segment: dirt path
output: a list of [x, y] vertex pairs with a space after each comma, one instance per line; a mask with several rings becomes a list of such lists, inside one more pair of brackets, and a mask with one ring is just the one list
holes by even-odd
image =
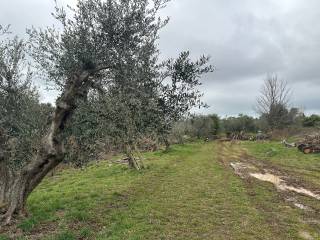
[[[311, 227], [318, 229], [317, 232], [320, 233], [320, 192], [316, 190], [315, 191], [313, 186], [306, 182], [302, 182], [297, 176], [291, 175], [269, 162], [257, 159], [249, 155], [246, 150], [241, 145], [241, 143], [220, 143], [219, 146], [220, 152], [219, 161], [227, 168], [231, 170], [243, 180], [251, 191], [254, 186], [252, 183], [255, 182], [255, 184], [262, 185], [268, 184], [273, 186], [282, 200], [289, 207], [299, 208], [303, 213], [301, 216], [303, 223], [311, 223]], [[315, 239], [307, 231], [301, 231], [300, 235], [302, 239]]]

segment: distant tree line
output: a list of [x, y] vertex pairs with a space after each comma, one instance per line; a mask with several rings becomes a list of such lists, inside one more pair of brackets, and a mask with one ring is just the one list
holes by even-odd
[[175, 124], [171, 134], [171, 141], [177, 143], [182, 143], [189, 140], [202, 139], [202, 140], [209, 139], [214, 139], [218, 136], [229, 136], [233, 134], [247, 133], [248, 134], [257, 134], [258, 132], [271, 133], [275, 130], [293, 129], [297, 130], [309, 127], [320, 127], [320, 115], [315, 115], [307, 116], [298, 109], [296, 108], [292, 108], [286, 112], [285, 119], [282, 115], [284, 121], [276, 127], [269, 125], [267, 118], [263, 115], [259, 117], [254, 117], [242, 114], [236, 116], [221, 118], [217, 114], [201, 115], [193, 115]]
[[303, 126], [306, 127], [320, 127], [320, 115], [312, 114], [312, 115], [308, 117], [304, 116], [303, 120], [302, 123], [303, 121]]

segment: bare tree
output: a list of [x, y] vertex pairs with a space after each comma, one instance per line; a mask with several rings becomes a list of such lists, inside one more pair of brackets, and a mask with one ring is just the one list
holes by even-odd
[[282, 127], [286, 120], [288, 113], [288, 109], [290, 100], [291, 90], [288, 86], [287, 82], [281, 79], [279, 79], [277, 75], [272, 75], [267, 77], [261, 90], [260, 95], [257, 100], [256, 107], [257, 112], [263, 117], [265, 117], [267, 121], [270, 128], [273, 129], [278, 127]]

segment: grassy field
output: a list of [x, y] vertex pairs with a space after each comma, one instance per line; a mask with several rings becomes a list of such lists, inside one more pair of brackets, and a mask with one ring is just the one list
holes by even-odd
[[[293, 149], [283, 149], [278, 143], [245, 143], [233, 145], [218, 143], [196, 143], [191, 144], [173, 146], [171, 151], [167, 153], [158, 152], [145, 154], [147, 168], [141, 172], [128, 170], [126, 166], [114, 164], [108, 161], [95, 163], [83, 170], [68, 169], [46, 179], [29, 198], [28, 205], [30, 217], [20, 222], [11, 234], [15, 233], [14, 239], [38, 239], [63, 240], [82, 239], [135, 240], [200, 239], [320, 239], [320, 201], [301, 197], [316, 210], [311, 213], [294, 207], [287, 203], [279, 192], [271, 184], [252, 179], [240, 179], [229, 166], [230, 161], [237, 161], [249, 157], [255, 160], [298, 176], [304, 184], [319, 190], [320, 157], [315, 155], [306, 156], [297, 152]], [[7, 239], [6, 235], [1, 235], [0, 240]]]

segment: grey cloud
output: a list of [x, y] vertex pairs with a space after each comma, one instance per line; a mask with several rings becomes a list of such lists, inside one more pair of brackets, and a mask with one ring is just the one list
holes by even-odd
[[242, 0], [244, 1], [230, 0], [225, 1], [211, 0], [198, 1], [192, 0], [178, 0], [164, 12], [173, 17], [167, 29], [165, 29], [160, 42], [164, 53], [169, 56], [185, 49], [190, 49], [197, 54], [206, 53], [212, 56], [212, 62], [217, 67], [217, 71], [204, 78], [204, 84], [205, 100], [211, 107], [203, 112], [217, 112], [222, 115], [233, 115], [241, 112], [250, 114], [254, 114], [253, 107], [261, 86], [267, 74], [276, 73], [282, 78], [286, 79], [294, 92], [291, 105], [303, 107], [309, 112], [320, 112], [319, 96], [320, 86], [320, 71], [318, 71], [320, 39], [320, 31], [317, 19], [320, 13], [320, 2], [316, 1], [289, 0], [281, 1], [272, 0], [266, 1]]
[[[319, 99], [320, 85], [320, 73], [318, 65], [320, 61], [320, 30], [319, 26], [320, 4], [319, 0], [267, 0], [263, 1], [249, 0], [172, 0], [162, 12], [161, 16], [170, 16], [171, 20], [166, 28], [162, 30], [159, 43], [163, 58], [174, 57], [184, 50], [190, 50], [194, 57], [204, 54], [211, 55], [213, 64], [218, 68], [215, 72], [204, 77], [201, 89], [205, 92], [204, 100], [212, 107], [200, 111], [206, 113], [215, 112], [221, 115], [233, 115], [240, 113], [254, 114], [253, 106], [262, 83], [267, 74], [278, 73], [280, 77], [288, 81], [294, 93], [292, 101], [292, 105], [305, 108], [308, 113], [320, 113], [320, 103]], [[30, 0], [26, 1], [18, 0], [1, 0], [0, 5], [0, 24], [12, 23], [15, 32], [24, 32], [25, 27], [53, 25], [54, 21], [49, 13], [53, 10], [53, 0]], [[44, 101], [52, 101], [55, 95], [50, 93], [43, 96]], [[74, 5], [77, 0], [59, 0], [60, 3]]]

